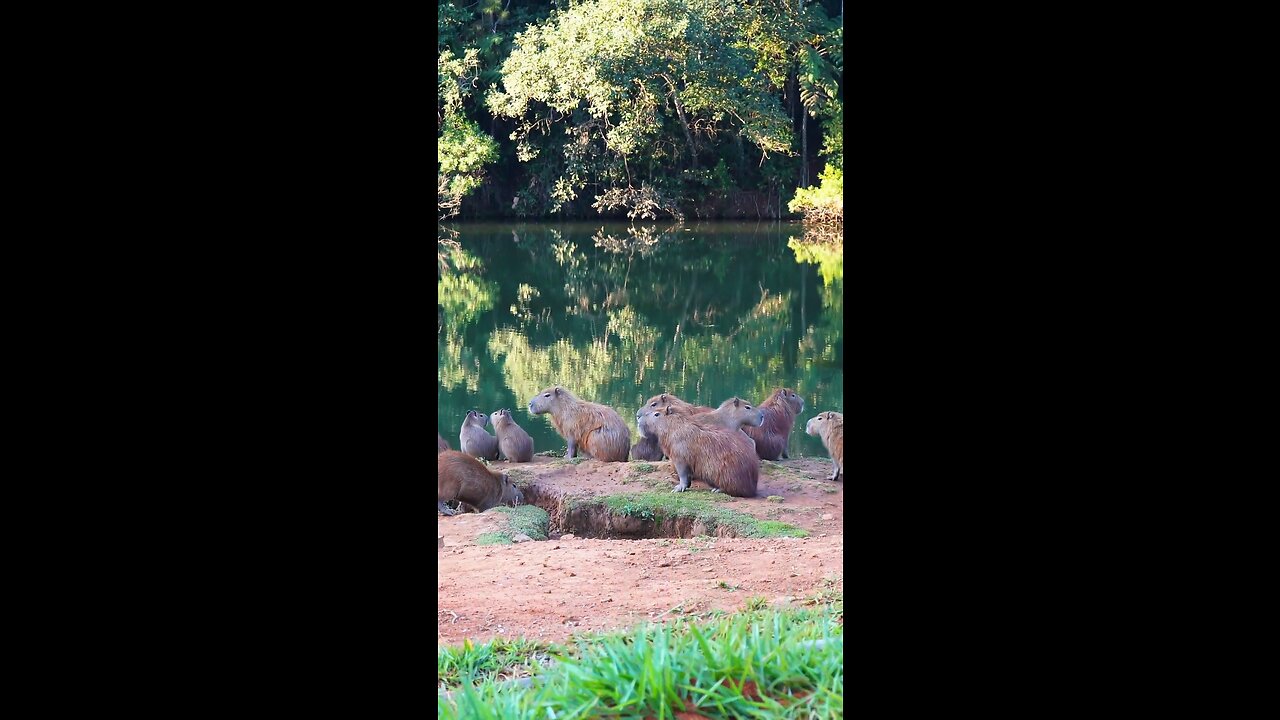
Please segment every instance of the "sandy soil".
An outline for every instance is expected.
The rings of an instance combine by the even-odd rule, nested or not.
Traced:
[[[843,481],[829,482],[829,458],[795,458],[776,463],[763,461],[758,497],[733,499],[724,506],[764,519],[779,520],[809,530],[811,537],[760,539],[715,537],[626,540],[565,537],[553,518],[551,540],[505,545],[475,546],[475,537],[507,526],[498,512],[438,517],[438,534],[444,537],[445,547],[438,550],[438,637],[441,644],[520,636],[560,642],[579,632],[625,628],[645,620],[660,620],[711,610],[740,611],[750,596],[762,596],[776,606],[798,601],[817,592],[843,588]],[[639,463],[603,463],[590,459],[572,465],[562,459],[537,456],[532,464],[494,463],[512,472],[513,480],[538,484],[537,504],[547,509],[547,497],[586,497],[674,488],[677,480],[669,462],[650,462],[651,472]],[[709,493],[708,486],[695,480],[689,492]]]

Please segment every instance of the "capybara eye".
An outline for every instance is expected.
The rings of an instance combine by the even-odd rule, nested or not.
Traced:
[[[752,410],[752,406],[748,405],[746,405],[746,409],[750,410],[751,408]]]
[[[543,395],[547,398],[551,397],[551,394],[549,393]]]

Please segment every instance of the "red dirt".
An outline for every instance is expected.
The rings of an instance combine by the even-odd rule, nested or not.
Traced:
[[[438,517],[438,534],[444,536],[446,546],[438,551],[438,642],[449,645],[518,636],[562,643],[575,633],[626,628],[643,621],[663,620],[716,609],[730,612],[743,609],[748,597],[761,596],[779,606],[825,589],[843,589],[843,481],[827,481],[832,462],[825,458],[795,458],[778,462],[763,461],[757,498],[730,498],[724,506],[764,519],[776,519],[809,530],[809,538],[756,539],[717,537],[622,540],[561,537],[553,520],[552,540],[483,546],[473,544],[478,535],[506,527],[506,518],[496,512]],[[533,463],[495,463],[519,483],[531,480],[555,493],[583,497],[674,488],[677,479],[669,461],[648,463],[656,469],[648,473],[638,472],[643,463],[602,463],[591,459],[570,465],[560,458],[536,456]],[[688,492],[709,493],[707,485],[696,480]],[[782,502],[766,500],[769,495],[782,497]]]

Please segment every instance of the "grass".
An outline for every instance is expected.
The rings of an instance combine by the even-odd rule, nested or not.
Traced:
[[[534,667],[543,667],[549,663],[552,652],[564,653],[566,647],[520,638],[498,638],[489,643],[474,644],[467,640],[462,646],[439,648],[438,653],[438,685],[445,687],[455,687],[461,684],[463,678],[471,678],[473,682],[486,680],[529,675]]]
[[[633,462],[633,470],[637,473],[648,473],[653,472],[658,469],[655,465],[645,462]]]
[[[637,517],[657,523],[669,518],[694,518],[703,522],[709,532],[714,532],[717,527],[724,526],[732,528],[739,537],[758,538],[781,537],[806,537],[809,533],[801,528],[777,521],[762,521],[752,516],[720,505],[733,499],[722,493],[687,492],[677,493],[659,491],[651,492],[613,495],[595,499],[596,502],[603,502],[612,512],[633,517]]]
[[[462,688],[450,698],[438,698],[438,718],[535,720],[545,718],[564,720],[604,717],[673,718],[675,712],[699,713],[709,719],[843,717],[843,624],[829,607],[811,609],[762,610],[725,616],[704,624],[681,618],[664,625],[643,624],[627,632],[577,637],[572,648],[518,646],[524,656],[497,657],[509,646],[494,647],[488,656],[481,646],[466,645],[460,650],[439,650],[439,679],[457,678]],[[521,662],[536,678],[530,688],[495,682],[503,662]],[[537,661],[539,651],[549,653],[557,662],[546,669]]]
[[[533,505],[523,505],[516,507],[497,507],[492,510],[507,515],[507,527],[502,530],[481,534],[475,540],[475,545],[512,544],[514,535],[520,533],[528,536],[533,540],[547,540],[549,528],[549,513]]]

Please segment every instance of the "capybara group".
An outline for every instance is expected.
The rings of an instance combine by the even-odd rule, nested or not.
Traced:
[[[608,462],[627,462],[630,446],[630,431],[616,411],[609,407],[580,399],[561,386],[554,386],[541,392],[529,401],[528,407],[532,414],[550,414],[552,426],[567,442],[566,458],[574,458],[579,451],[597,460]]]
[[[459,501],[479,512],[501,505],[517,505],[523,502],[523,494],[510,480],[507,474],[487,468],[476,459],[463,452],[448,450],[438,452],[438,510],[445,515],[454,515],[455,511],[446,506],[446,502]]]
[[[442,435],[438,431],[438,453],[442,451],[451,449],[449,445]]]
[[[830,480],[835,481],[843,475],[843,414],[835,412],[823,412],[808,421],[805,430],[808,435],[819,437],[828,451],[833,461],[833,471]]]
[[[721,492],[738,497],[752,497],[756,495],[760,463],[747,437],[738,431],[724,428],[714,424],[705,426],[669,407],[663,410],[643,410],[638,420],[644,434],[657,437],[661,449],[673,462],[679,481],[673,492],[684,492],[693,478],[702,480]]]
[[[789,458],[788,449],[789,437],[796,418],[803,411],[804,399],[789,388],[779,388],[765,401],[758,406],[766,413],[763,425],[759,427],[744,427],[743,431],[755,441],[755,450],[760,459],[776,461],[780,458]]]
[[[489,434],[485,428],[487,417],[484,413],[472,410],[467,413],[462,424],[460,432],[460,450],[471,456],[488,460],[497,460],[499,450],[497,437]]]
[[[534,451],[534,446],[532,438],[524,429],[517,425],[511,415],[510,409],[503,410],[499,409],[490,414],[490,421],[495,430],[498,442],[500,457],[512,462],[532,462]]]

